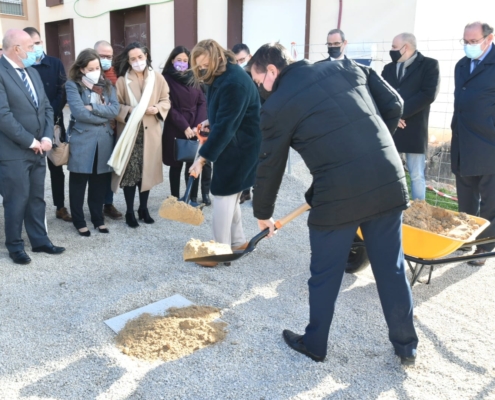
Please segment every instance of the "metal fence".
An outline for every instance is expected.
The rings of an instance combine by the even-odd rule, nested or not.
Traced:
[[[21,0],[0,0],[0,14],[5,14],[19,16],[23,16],[24,14],[23,8],[23,4]]]
[[[418,49],[423,55],[438,60],[440,65],[441,84],[438,97],[431,107],[429,127],[429,145],[426,174],[427,184],[441,191],[455,193],[455,179],[450,169],[450,146],[451,134],[450,125],[453,113],[454,91],[454,71],[456,63],[464,56],[463,48],[458,39],[438,39],[418,40]],[[392,40],[380,42],[369,42],[351,43],[347,45],[346,53],[349,58],[371,60],[370,65],[380,74],[384,66],[391,61],[389,54]],[[326,44],[309,44],[309,60],[318,61],[328,57]],[[304,45],[292,45],[292,55],[297,59],[302,59],[304,54]],[[436,196],[435,204],[441,205],[449,200],[441,196]]]

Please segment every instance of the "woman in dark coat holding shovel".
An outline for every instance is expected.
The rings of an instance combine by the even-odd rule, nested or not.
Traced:
[[[197,133],[197,125],[206,120],[206,101],[202,90],[193,86],[194,80],[189,63],[190,51],[183,46],[177,46],[171,53],[165,65],[162,73],[169,86],[170,92],[171,107],[164,124],[162,145],[163,149],[163,164],[170,166],[169,173],[170,187],[172,196],[180,198],[180,178],[184,163],[176,160],[175,153],[175,145],[176,139],[186,139],[195,140]],[[204,186],[202,180],[203,203],[210,205],[209,194],[209,184]],[[199,180],[195,180],[191,192],[191,201],[197,202]],[[187,163],[184,171],[186,183],[189,177],[189,170],[193,162]]]
[[[199,152],[200,158],[190,167],[190,172],[201,173],[204,164],[209,161],[214,163],[211,191],[214,196],[212,225],[214,240],[219,243],[231,245],[233,250],[244,249],[247,245],[242,226],[241,210],[239,202],[242,191],[254,185],[255,177],[261,140],[260,121],[260,100],[256,87],[242,68],[236,65],[234,53],[224,49],[215,40],[205,40],[198,43],[191,52],[191,63],[196,82],[208,85],[207,98],[208,120],[203,122],[203,128],[208,127],[210,131],[208,139]],[[205,266],[216,266],[216,263],[200,263]]]

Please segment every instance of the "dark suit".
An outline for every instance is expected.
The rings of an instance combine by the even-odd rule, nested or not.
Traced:
[[[397,76],[397,63],[390,63],[385,66],[383,71],[382,76],[401,96],[404,101],[404,107],[402,119],[406,121],[406,128],[397,130],[394,136],[394,141],[398,151],[402,153],[407,153],[426,154],[428,143],[428,124],[430,109],[430,105],[435,100],[439,90],[440,84],[439,65],[437,60],[431,58],[425,57],[419,52],[414,61],[405,71],[404,75],[400,81]]]
[[[59,121],[62,140],[65,140],[65,129],[63,121],[63,108],[66,103],[66,97],[64,93],[64,85],[66,81],[66,75],[64,67],[60,59],[45,55],[39,64],[32,66],[38,71],[44,86],[45,92],[53,109],[55,122]],[[52,194],[54,205],[59,209],[65,206],[64,202],[65,186],[65,178],[62,166],[56,166],[48,159],[48,166],[50,171]]]
[[[495,236],[495,47],[492,43],[490,51],[471,74],[471,60],[466,57],[462,58],[455,66],[455,92],[454,113],[452,121],[451,164],[452,171],[456,176],[457,191],[459,202],[459,210],[473,215],[479,215],[492,223],[478,238]],[[477,246],[488,252],[495,247],[491,245]]]
[[[23,222],[32,247],[37,247],[51,244],[46,233],[45,218],[44,185],[46,170],[46,154],[36,154],[30,148],[34,139],[41,140],[44,136],[52,140],[53,134],[53,112],[38,73],[32,68],[25,69],[33,84],[38,100],[38,108],[34,103],[26,87],[16,71],[4,56],[0,60],[0,188],[3,199],[5,223],[6,246],[10,253],[24,250],[24,243],[21,237]]]

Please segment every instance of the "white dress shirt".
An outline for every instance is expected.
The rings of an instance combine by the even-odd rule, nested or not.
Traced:
[[[24,71],[32,92],[34,96],[37,103],[39,104],[39,99],[32,81],[27,71]],[[18,75],[21,80],[22,80],[22,75],[20,71],[17,69],[24,69],[24,67],[22,67],[22,68],[10,59],[4,54],[3,55],[3,56],[11,65],[14,68]],[[52,143],[51,139],[46,137],[44,137],[40,140],[46,140]],[[37,139],[34,139],[32,144],[31,144],[30,148],[33,148],[35,144],[36,140]]]

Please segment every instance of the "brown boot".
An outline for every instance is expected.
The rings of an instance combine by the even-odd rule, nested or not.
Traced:
[[[216,262],[209,262],[205,261],[207,262],[196,262],[196,264],[204,267],[215,267],[219,264]]]
[[[62,208],[56,211],[56,217],[57,219],[61,219],[66,222],[72,222],[72,218],[68,211],[65,207]]]
[[[231,247],[232,251],[243,251],[248,247],[249,243],[250,242],[245,242],[245,243],[239,246],[233,246]]]
[[[122,213],[117,210],[113,204],[108,204],[110,205],[105,204],[103,210],[104,215],[114,220],[117,220],[122,219],[123,216]]]

